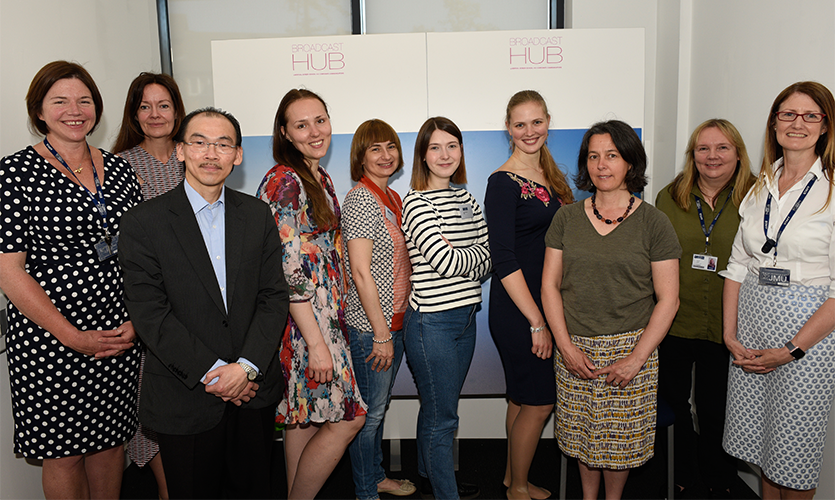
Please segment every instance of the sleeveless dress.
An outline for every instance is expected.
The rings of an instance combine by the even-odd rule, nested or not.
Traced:
[[[277,165],[268,172],[259,187],[257,196],[269,204],[273,212],[283,245],[283,268],[290,290],[290,302],[309,301],[320,329],[332,356],[334,367],[334,376],[331,382],[320,384],[307,377],[308,357],[307,346],[291,314],[286,325],[275,325],[285,330],[280,348],[280,359],[286,382],[286,394],[278,406],[276,422],[288,424],[348,420],[366,414],[367,408],[360,395],[355,379],[348,342],[344,313],[343,245],[339,223],[340,211],[333,183],[325,170],[319,169],[328,202],[338,221],[331,227],[319,228],[314,221],[310,204],[299,177],[291,168]]]
[[[0,160],[0,253],[26,252],[26,270],[44,290],[61,314],[79,330],[113,330],[128,320],[123,298],[122,276],[116,255],[100,263],[93,245],[101,239],[101,218],[87,192],[56,169],[31,147]],[[36,460],[85,454],[119,445],[134,435],[137,425],[136,398],[140,353],[136,346],[119,356],[96,359],[67,348],[56,338],[26,317],[10,301],[7,306],[9,317],[7,352],[15,428],[14,452]],[[112,234],[117,234],[121,215],[141,201],[140,188],[128,162],[102,150],[105,174],[101,181],[106,204],[108,225]]]

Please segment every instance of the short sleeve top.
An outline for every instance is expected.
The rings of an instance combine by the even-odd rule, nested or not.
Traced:
[[[562,250],[563,275],[561,289],[567,327],[570,334],[588,337],[615,334],[637,330],[647,325],[655,305],[651,263],[680,258],[682,250],[674,229],[667,216],[647,203],[641,203],[632,214],[606,235],[600,235],[585,213],[585,203],[580,202],[560,208],[555,216],[545,238],[546,246]]]
[[[402,217],[402,203],[398,194],[388,187],[385,194],[369,182],[363,180],[348,192],[342,205],[342,229],[344,243],[354,239],[363,238],[373,241],[371,265],[370,270],[378,290],[381,308],[391,330],[401,330],[404,313],[408,304],[411,269],[405,238],[400,226]],[[346,250],[346,266],[349,289],[346,300],[346,321],[348,325],[359,330],[369,332],[372,328],[361,302],[358,291],[351,272],[350,255]],[[392,203],[386,203],[381,196],[388,196]]]

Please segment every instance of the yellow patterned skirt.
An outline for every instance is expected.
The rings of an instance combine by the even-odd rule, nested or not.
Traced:
[[[568,372],[558,351],[555,360],[557,399],[555,410],[555,433],[560,448],[567,455],[576,458],[591,468],[618,469],[627,469],[641,466],[653,456],[656,418],[656,397],[658,381],[658,355],[656,349],[636,376],[624,389],[605,384],[605,375],[592,380],[583,380]],[[598,368],[608,366],[630,354],[644,330],[640,330],[618,334],[592,337],[571,336],[572,342],[581,349]]]

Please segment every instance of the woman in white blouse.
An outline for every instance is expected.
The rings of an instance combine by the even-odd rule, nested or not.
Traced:
[[[815,82],[798,82],[783,90],[774,101],[767,123],[763,162],[757,183],[740,205],[741,221],[724,278],[724,340],[734,358],[730,367],[726,424],[723,447],[732,455],[762,467],[763,498],[813,498],[819,479],[827,420],[835,392],[835,336],[831,335],[835,326],[835,202],[832,198],[835,167],[834,99],[827,87]]]

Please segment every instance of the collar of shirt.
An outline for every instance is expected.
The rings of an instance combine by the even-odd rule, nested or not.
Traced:
[[[190,204],[195,215],[207,206],[216,207],[218,202],[225,206],[225,184],[222,188],[218,201],[211,205],[193,188],[192,188],[187,179],[184,182],[185,191]]]
[[[797,182],[789,189],[784,194],[788,193],[795,190],[803,190],[809,181],[810,175],[814,175],[819,180],[823,178],[822,163],[820,157],[818,157],[803,178]],[[782,168],[784,159],[780,158],[774,163],[773,167],[774,175],[771,182],[767,186],[768,190],[776,200],[780,199],[778,183],[784,169]]]

